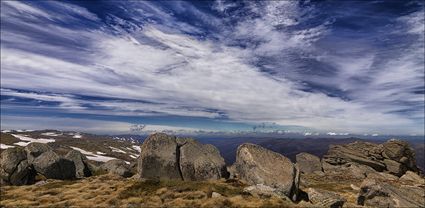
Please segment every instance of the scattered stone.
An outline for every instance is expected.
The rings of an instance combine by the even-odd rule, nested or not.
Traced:
[[[296,162],[299,168],[301,173],[312,173],[316,171],[322,172],[322,167],[320,158],[314,155],[307,153],[303,152],[296,155]]]
[[[237,150],[236,161],[234,165],[237,173],[240,179],[251,185],[263,184],[274,188],[278,192],[296,201],[299,183],[299,174],[293,163],[289,159],[278,153],[269,150],[257,145],[246,143],[239,146]]]
[[[360,187],[357,186],[353,184],[350,184],[350,186],[353,190],[358,191],[360,191]]]
[[[71,150],[65,155],[65,159],[67,159],[73,162],[75,166],[75,174],[76,178],[81,178],[88,177],[92,175],[87,163],[87,158],[80,152],[76,150]]]
[[[214,198],[218,198],[223,197],[220,193],[214,192],[213,191],[211,197]]]
[[[110,160],[101,165],[101,168],[109,173],[117,175],[124,177],[131,177],[132,175],[131,171],[129,167],[123,160],[117,159],[112,159],[114,160]]]
[[[40,155],[34,159],[33,164],[34,167],[37,172],[41,174],[45,177],[51,179],[62,179],[60,180],[69,179],[74,179],[75,177],[76,170],[75,166],[73,162],[67,159],[61,157],[57,155],[57,154],[50,150],[50,151],[45,152]]]
[[[312,188],[308,188],[306,192],[307,192],[309,200],[314,205],[322,207],[339,208],[343,207],[343,206],[346,201],[346,199],[342,197],[338,194],[333,192],[319,189]]]

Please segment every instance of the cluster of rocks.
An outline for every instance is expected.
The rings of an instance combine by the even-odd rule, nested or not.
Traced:
[[[331,146],[327,154],[323,158],[323,165],[324,171],[335,171],[335,166],[338,172],[343,166],[348,168],[352,165],[355,164],[369,167],[378,172],[386,172],[400,177],[408,170],[415,172],[419,171],[415,163],[415,153],[409,146],[407,142],[394,139],[392,139],[382,144],[377,144],[360,141],[344,145],[335,145]]]
[[[127,164],[120,160],[111,160],[99,166],[92,164],[81,152],[74,150],[70,150],[66,155],[61,156],[54,152],[52,148],[48,145],[43,143],[36,143],[34,142],[29,144],[25,148],[19,147],[6,149],[1,154],[0,180],[1,184],[22,185],[33,184],[37,175],[38,175],[46,179],[52,179],[67,180],[87,177],[92,175],[92,173],[101,169],[105,171],[114,173],[126,177],[132,176]]]
[[[424,191],[425,183],[416,166],[414,153],[406,142],[398,140],[390,140],[382,144],[377,144],[365,142],[355,142],[350,144],[330,146],[328,153],[322,158],[306,153],[301,153],[296,156],[296,164],[292,163],[287,157],[254,144],[246,143],[239,146],[237,150],[235,163],[227,167],[217,148],[212,145],[200,143],[193,139],[176,137],[160,133],[156,133],[149,136],[141,146],[141,153],[137,160],[137,165],[133,164],[137,169],[137,178],[160,180],[175,180],[192,181],[215,180],[222,178],[237,179],[249,185],[245,190],[251,194],[262,196],[266,195],[287,198],[294,201],[304,199],[317,206],[334,207],[342,207],[347,200],[337,193],[316,188],[300,189],[300,182],[305,174],[325,175],[349,175],[363,181],[359,187],[354,187],[358,192],[357,205],[394,207],[401,206],[413,207],[418,206],[423,206],[425,197]],[[24,148],[14,148],[5,150],[1,155],[1,162],[0,175],[3,182],[14,185],[33,184],[36,175],[40,174],[47,178],[64,179],[83,178],[91,175],[95,171],[101,170],[126,177],[130,177],[132,173],[129,166],[120,160],[111,160],[99,166],[93,166],[81,152],[73,150],[69,152],[63,157],[58,155],[46,144],[32,143]]]
[[[363,181],[360,186],[355,188],[359,191],[357,198],[357,205],[361,205],[383,207],[421,207],[425,202],[425,181],[415,163],[415,152],[409,147],[408,143],[400,140],[392,139],[382,144],[378,144],[360,141],[343,145],[331,145],[327,154],[322,159],[308,153],[301,153],[296,156],[296,162],[302,174],[312,174],[330,176],[342,176],[354,178]],[[312,204],[319,195],[318,205],[323,205],[333,207],[341,207],[346,200],[336,193],[311,188],[306,191]]]
[[[141,148],[142,152],[139,159],[139,166],[138,171],[141,178],[150,179],[167,179],[188,180],[193,181],[235,177],[251,185],[246,190],[250,192],[269,192],[276,195],[296,200],[298,191],[299,177],[299,171],[289,159],[280,154],[253,144],[243,144],[238,147],[236,161],[231,167],[227,168],[224,161],[217,148],[212,145],[206,144],[202,144],[193,139],[179,138],[161,133],[156,133],[148,137],[144,142]]]

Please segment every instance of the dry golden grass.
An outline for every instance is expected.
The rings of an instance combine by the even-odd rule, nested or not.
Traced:
[[[107,174],[105,175],[95,176],[76,181],[68,181],[48,180],[48,183],[41,185],[17,186],[4,186],[0,188],[1,196],[0,207],[6,207],[27,206],[36,207],[65,207],[69,206],[84,207],[299,207],[297,206],[305,207],[306,203],[296,204],[277,197],[261,198],[255,197],[243,192],[244,185],[237,181],[225,180],[199,182],[177,181],[140,181]],[[221,197],[212,198],[212,192],[221,193]]]

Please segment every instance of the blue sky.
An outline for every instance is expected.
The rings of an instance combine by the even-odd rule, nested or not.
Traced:
[[[424,1],[220,1],[207,1],[1,1],[1,117],[2,129],[12,128],[41,129],[48,128],[100,132],[126,132],[131,124],[140,123],[163,129],[248,130],[261,123],[272,124],[282,129],[296,128],[322,132],[376,133],[393,134],[424,134]]]

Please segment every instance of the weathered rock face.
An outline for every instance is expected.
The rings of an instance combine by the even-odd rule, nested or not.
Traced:
[[[0,180],[4,183],[14,185],[21,185],[30,184],[34,182],[35,177],[36,173],[32,167],[28,162],[26,155],[26,153],[23,149],[19,148],[11,148],[3,151],[1,155]]]
[[[117,159],[112,159],[114,160],[110,160],[101,165],[101,168],[112,174],[118,175],[124,177],[131,177],[132,175],[129,165],[126,164],[123,160]]]
[[[155,133],[157,134],[150,135],[144,142],[141,148],[142,150],[138,162],[138,166],[139,173],[142,178],[153,179],[167,179],[190,180],[200,180],[217,179],[222,177],[226,177],[226,170],[225,163],[218,150],[214,146],[202,144],[193,139],[179,138],[160,133]]]
[[[343,206],[346,201],[347,200],[339,195],[339,194],[332,192],[324,190],[312,188],[308,188],[306,192],[307,192],[309,200],[312,203],[316,206],[321,207],[339,208],[343,207]]]
[[[295,200],[298,191],[299,173],[292,162],[287,158],[280,154],[266,149],[257,145],[246,143],[239,146],[237,150],[236,161],[234,165],[238,176],[242,180],[252,185],[262,184],[274,188],[279,192],[294,200]]]
[[[401,176],[399,180],[403,182],[409,182],[415,184],[413,185],[421,186],[425,186],[425,178],[422,177],[415,173],[411,171],[407,171],[403,176]]]
[[[362,183],[360,188],[360,192],[358,196],[357,201],[358,205],[364,205],[374,207],[423,207],[425,203],[425,191],[423,187],[419,187],[393,184],[372,179],[365,179]]]
[[[404,171],[409,170],[417,171],[418,169],[416,165],[415,155],[414,151],[410,148],[408,143],[404,141],[393,139],[392,139],[384,143],[383,144],[383,149],[382,154],[384,157],[397,162],[403,164]]]
[[[91,176],[91,172],[88,166],[87,162],[87,158],[80,152],[76,150],[71,150],[65,155],[65,159],[69,160],[73,162],[75,166],[75,177],[77,178],[81,178]]]
[[[340,168],[348,167],[354,164],[370,167],[379,172],[387,172],[394,175],[399,176],[403,175],[407,170],[418,171],[415,162],[413,149],[412,151],[406,142],[393,139],[381,144],[377,144],[359,141],[344,145],[331,145],[329,150],[322,160],[323,168],[325,172],[334,170]]]
[[[139,173],[142,178],[153,179],[182,179],[182,175],[179,168],[178,159],[179,156],[177,152],[178,146],[177,147],[176,137],[160,133],[156,133],[149,136],[144,142],[141,147],[141,152],[139,160]]]
[[[207,144],[202,144],[194,140],[187,140],[181,141],[177,140],[180,146],[180,160],[179,164],[181,169],[183,180],[189,180],[194,181],[201,180],[218,179],[223,177],[227,177],[227,173],[224,159],[221,156],[219,150],[215,146]]]
[[[68,159],[62,158],[52,151],[48,151],[41,154],[41,155],[34,159],[33,164],[34,167],[37,172],[43,175],[47,178],[54,179],[60,179],[62,180],[67,179],[71,179],[75,178],[76,169],[74,163]]]
[[[316,171],[322,171],[322,166],[320,158],[314,155],[307,153],[303,152],[296,155],[296,162],[298,166],[301,173],[312,173]]]
[[[27,152],[27,157],[29,162],[32,163],[36,157],[40,156],[41,154],[45,152],[53,150],[52,149],[52,148],[46,144],[42,143],[32,142],[25,147],[26,154]]]

